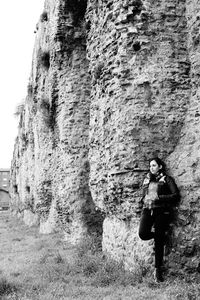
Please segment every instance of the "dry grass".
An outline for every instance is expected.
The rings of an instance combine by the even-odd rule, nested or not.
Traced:
[[[155,284],[152,278],[152,274],[146,269],[142,265],[138,265],[138,269],[133,273],[124,271],[123,266],[105,257],[101,252],[98,241],[94,236],[76,248],[63,241],[61,234],[39,235],[36,227],[28,228],[19,221],[9,217],[8,212],[2,212],[0,216],[1,235],[0,244],[1,249],[0,256],[1,263],[0,286],[0,300],[60,300],[65,299],[88,300],[92,299],[113,300],[142,300],[146,299],[193,300],[200,298],[200,290],[199,279],[196,275],[182,279],[174,278],[168,279],[164,284]]]

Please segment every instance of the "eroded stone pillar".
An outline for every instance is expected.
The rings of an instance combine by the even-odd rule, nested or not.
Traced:
[[[152,156],[157,155],[166,160],[175,149],[179,142],[188,107],[190,91],[190,63],[187,40],[186,1],[116,1],[105,2],[101,1],[89,1],[87,21],[90,26],[90,31],[88,35],[88,55],[92,77],[90,124],[90,146],[89,155],[91,168],[90,177],[90,185],[93,201],[107,214],[104,224],[103,244],[105,250],[114,256],[124,260],[129,265],[133,266],[139,258],[144,259],[148,252],[148,243],[140,241],[137,233],[139,220],[136,216],[135,209],[141,195],[140,190],[143,177],[148,168],[149,160]]]

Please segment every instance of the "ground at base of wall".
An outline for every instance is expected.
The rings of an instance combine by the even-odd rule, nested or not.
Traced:
[[[200,299],[200,294],[198,274],[194,274],[185,278],[181,278],[175,277],[166,279],[164,283],[158,284],[154,283],[153,276],[142,274],[141,270],[133,274],[123,273],[119,265],[109,262],[101,253],[95,254],[94,249],[88,249],[85,244],[76,248],[64,242],[62,234],[52,234],[44,235],[38,234],[38,227],[27,227],[14,217],[10,215],[9,211],[0,212],[0,225],[1,229],[0,250],[0,298],[3,300],[21,300],[74,299],[78,300],[83,299],[88,300],[92,299],[113,300],[119,299],[123,300],[134,299]]]

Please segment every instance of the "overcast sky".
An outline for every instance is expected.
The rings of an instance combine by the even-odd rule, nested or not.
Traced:
[[[0,37],[1,41],[0,48],[0,77],[1,87],[0,96],[1,96],[0,105],[0,168],[10,168],[13,152],[15,139],[17,135],[18,120],[13,116],[17,105],[26,97],[28,80],[31,70],[32,55],[35,38],[34,30],[41,14],[43,12],[44,0],[5,0],[1,1],[0,20]]]

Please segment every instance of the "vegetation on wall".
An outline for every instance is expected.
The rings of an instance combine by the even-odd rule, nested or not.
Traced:
[[[43,220],[47,218],[49,213],[52,201],[53,195],[52,197],[52,193],[51,180],[46,180],[39,182],[39,183],[36,190],[37,195],[38,203],[36,204],[35,211],[39,216],[39,217],[43,219]]]
[[[67,13],[71,13],[73,20],[73,25],[77,27],[84,18],[87,6],[87,0],[66,0],[65,3],[65,10]]]
[[[96,66],[93,73],[94,79],[94,84],[99,78],[100,80],[101,75],[103,74],[104,62],[99,62]]]
[[[72,215],[70,209],[69,204],[65,203],[65,204],[60,201],[56,201],[56,209],[58,216],[58,221],[57,219],[58,225],[58,226],[64,230],[64,231],[68,231],[68,225],[71,224],[72,220]]]
[[[27,93],[29,97],[32,97],[33,95],[33,86],[30,82],[27,87]]]
[[[58,82],[57,73],[55,72],[53,76],[52,90],[51,95],[50,115],[50,129],[52,130],[53,134],[52,144],[53,148],[55,148],[58,142],[59,136],[59,130],[57,124],[57,120],[56,122],[57,114],[58,102],[59,94],[58,96],[59,91],[58,86]]]
[[[45,98],[47,97],[42,97],[38,103],[37,109],[42,115],[42,119],[46,127],[51,128],[49,129],[54,130],[55,121],[56,115],[56,104],[53,100],[51,104],[50,105],[49,99]]]
[[[38,110],[41,111],[49,111],[50,106],[49,101],[46,97],[42,97],[39,102],[38,105]]]
[[[25,104],[23,103],[21,103],[17,105],[15,110],[14,115],[15,116],[17,117],[22,115],[24,111],[25,107]]]
[[[38,53],[38,65],[43,68],[47,70],[49,69],[50,65],[50,55],[49,51],[43,51],[40,49]]]
[[[24,207],[24,209],[27,210],[31,211],[33,213],[35,212],[34,207],[34,199],[33,195],[29,195],[28,191],[25,198]]]
[[[47,11],[43,11],[43,12],[40,17],[40,21],[43,22],[49,21],[48,20],[48,16]]]
[[[86,34],[87,28],[86,30],[85,16],[87,5],[87,0],[67,0],[60,2],[59,8],[59,17],[57,25],[57,31],[54,36],[55,42],[59,42],[59,51],[57,51],[57,61],[59,65],[61,61],[60,56],[66,56],[63,62],[67,60],[69,65],[71,62],[72,52],[78,47],[82,47],[84,51],[86,47]]]
[[[27,149],[29,141],[28,138],[27,134],[23,133],[22,133],[21,137],[22,151],[25,151]]]
[[[25,102],[21,103],[18,105],[16,107],[14,114],[14,116],[19,118],[19,123],[18,127],[21,128],[22,128],[23,124],[23,117],[25,109],[25,103],[23,103]]]
[[[54,132],[55,128],[56,120],[56,115],[58,114],[56,114],[58,102],[58,94],[55,90],[53,97],[52,98],[52,102],[50,108],[50,127]]]

